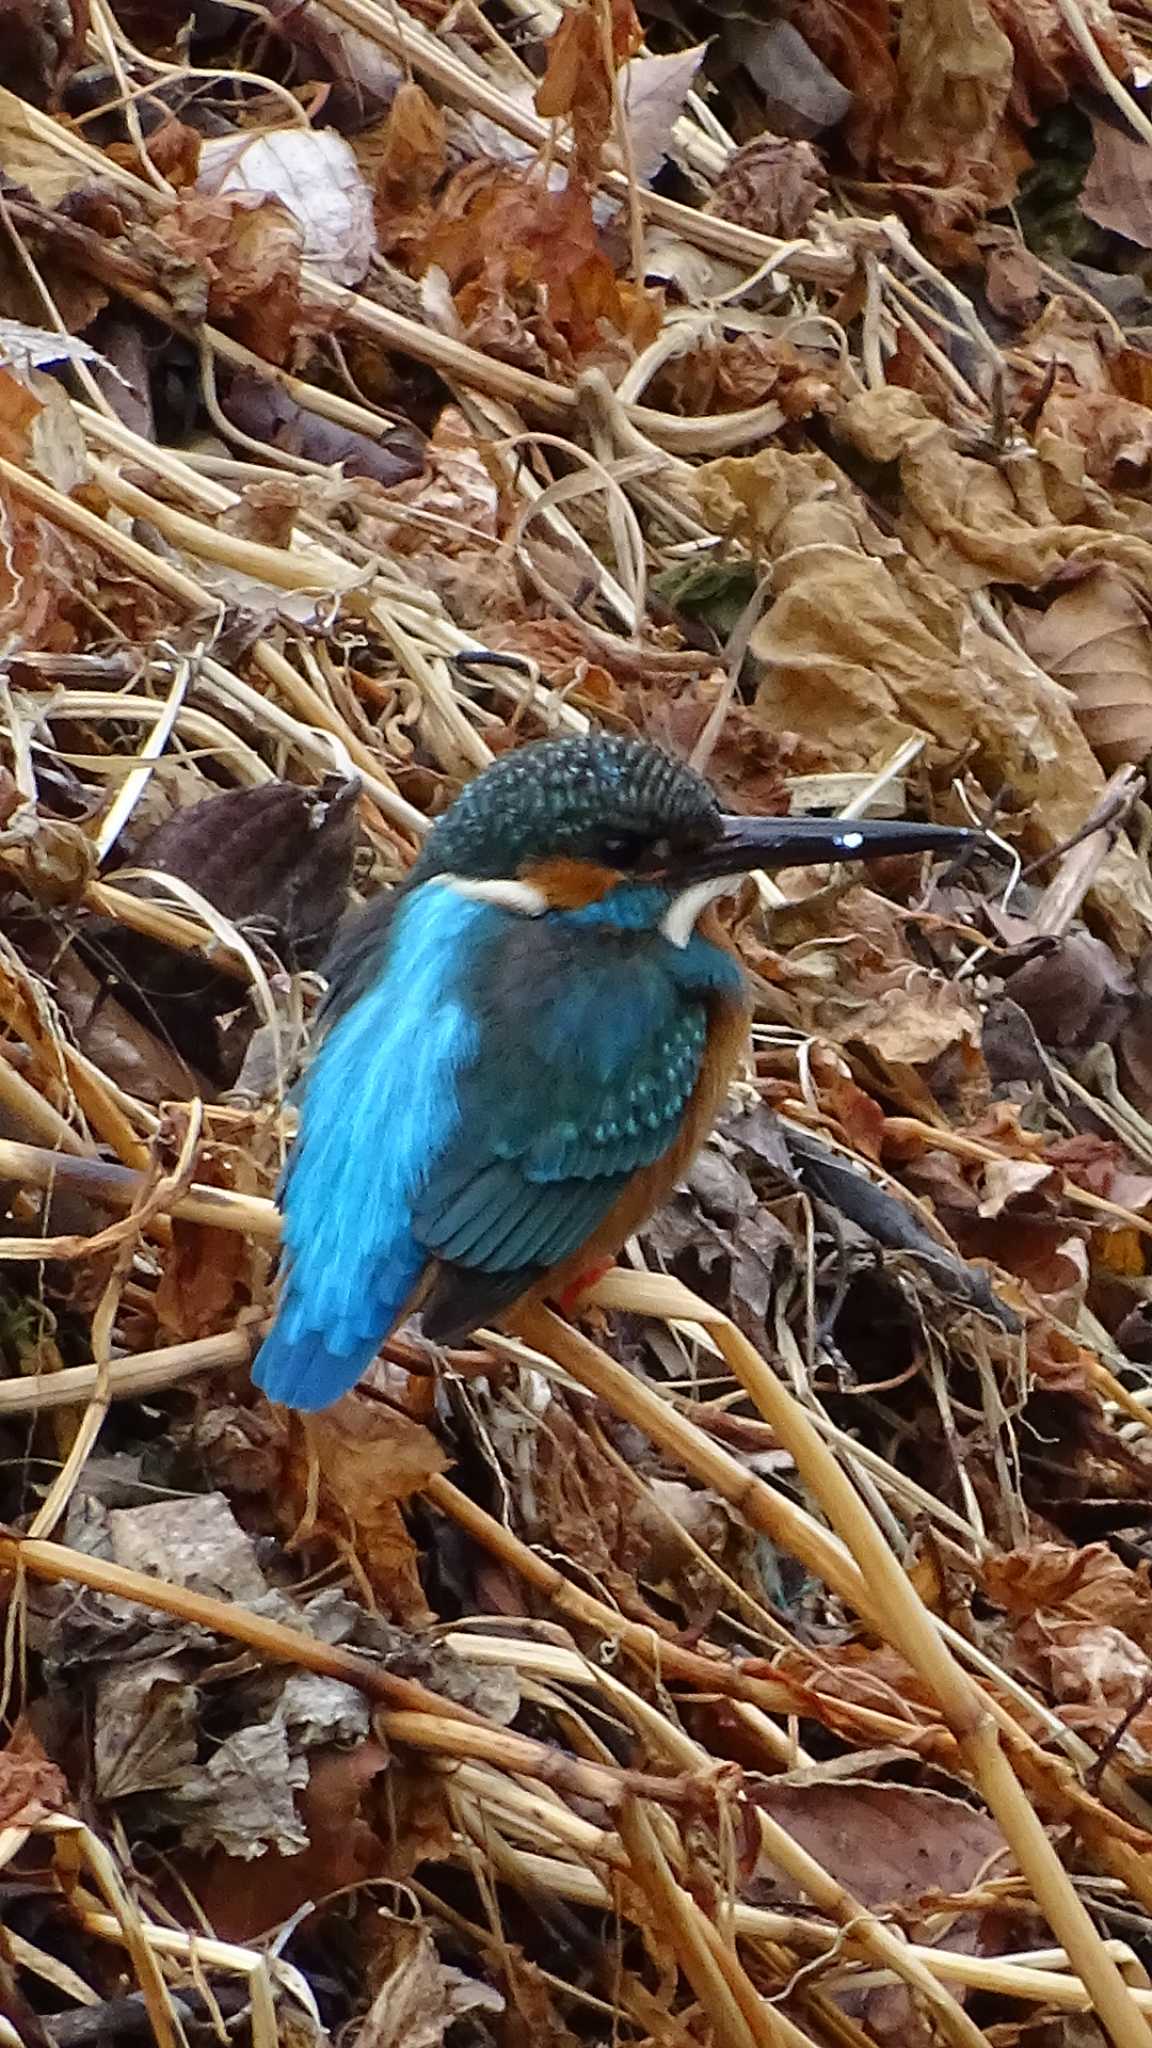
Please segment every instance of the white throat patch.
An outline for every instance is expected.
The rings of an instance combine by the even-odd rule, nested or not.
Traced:
[[[699,918],[708,905],[737,888],[743,879],[742,875],[737,874],[707,879],[694,883],[682,891],[674,900],[661,922],[660,928],[664,937],[677,947],[684,948],[692,936]]]
[[[529,883],[516,879],[475,879],[444,873],[435,879],[465,899],[488,903],[524,916],[535,917],[544,914],[550,906],[543,892]]]

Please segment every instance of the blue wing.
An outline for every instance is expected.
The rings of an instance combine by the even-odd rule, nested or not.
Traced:
[[[447,1342],[484,1322],[577,1252],[611,1210],[636,1172],[656,1162],[673,1144],[698,1078],[706,1047],[709,993],[740,986],[738,969],[714,947],[685,953],[652,930],[621,931],[567,912],[535,920],[519,919],[476,981],[474,994],[481,1035],[479,1052],[459,1076],[460,1124],[433,1164],[415,1206],[412,1228],[439,1271],[421,1312],[425,1333]]]
[[[322,1408],[356,1382],[403,1311],[427,1258],[411,1229],[412,1202],[429,1160],[450,1142],[459,1120],[456,1075],[477,1049],[478,1027],[459,995],[459,963],[503,913],[438,886],[417,889],[399,903],[386,935],[377,975],[323,1037],[302,1091],[300,1132],[281,1191],[286,1271],[277,1317],[255,1363],[252,1376],[270,1397],[300,1408]]]

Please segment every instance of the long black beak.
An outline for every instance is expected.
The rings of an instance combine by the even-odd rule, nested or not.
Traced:
[[[918,823],[904,820],[856,820],[803,817],[752,817],[725,815],[722,838],[691,856],[684,866],[692,871],[684,879],[694,880],[758,870],[774,871],[792,866],[870,859],[917,852],[954,853],[983,843],[982,833],[965,828]]]

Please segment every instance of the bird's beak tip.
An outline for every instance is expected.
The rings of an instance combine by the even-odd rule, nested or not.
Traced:
[[[781,869],[796,865],[821,864],[922,852],[954,854],[986,844],[985,835],[969,828],[895,820],[724,815],[721,838],[703,858],[715,873]]]

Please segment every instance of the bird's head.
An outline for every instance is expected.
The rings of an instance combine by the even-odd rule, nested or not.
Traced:
[[[662,930],[674,943],[685,945],[703,908],[749,871],[910,851],[953,849],[977,836],[958,828],[894,822],[727,816],[702,777],[649,743],[609,734],[535,742],[499,758],[470,784],[432,831],[410,879],[412,884],[448,877],[462,892],[532,916],[547,910],[592,912],[606,921]]]

